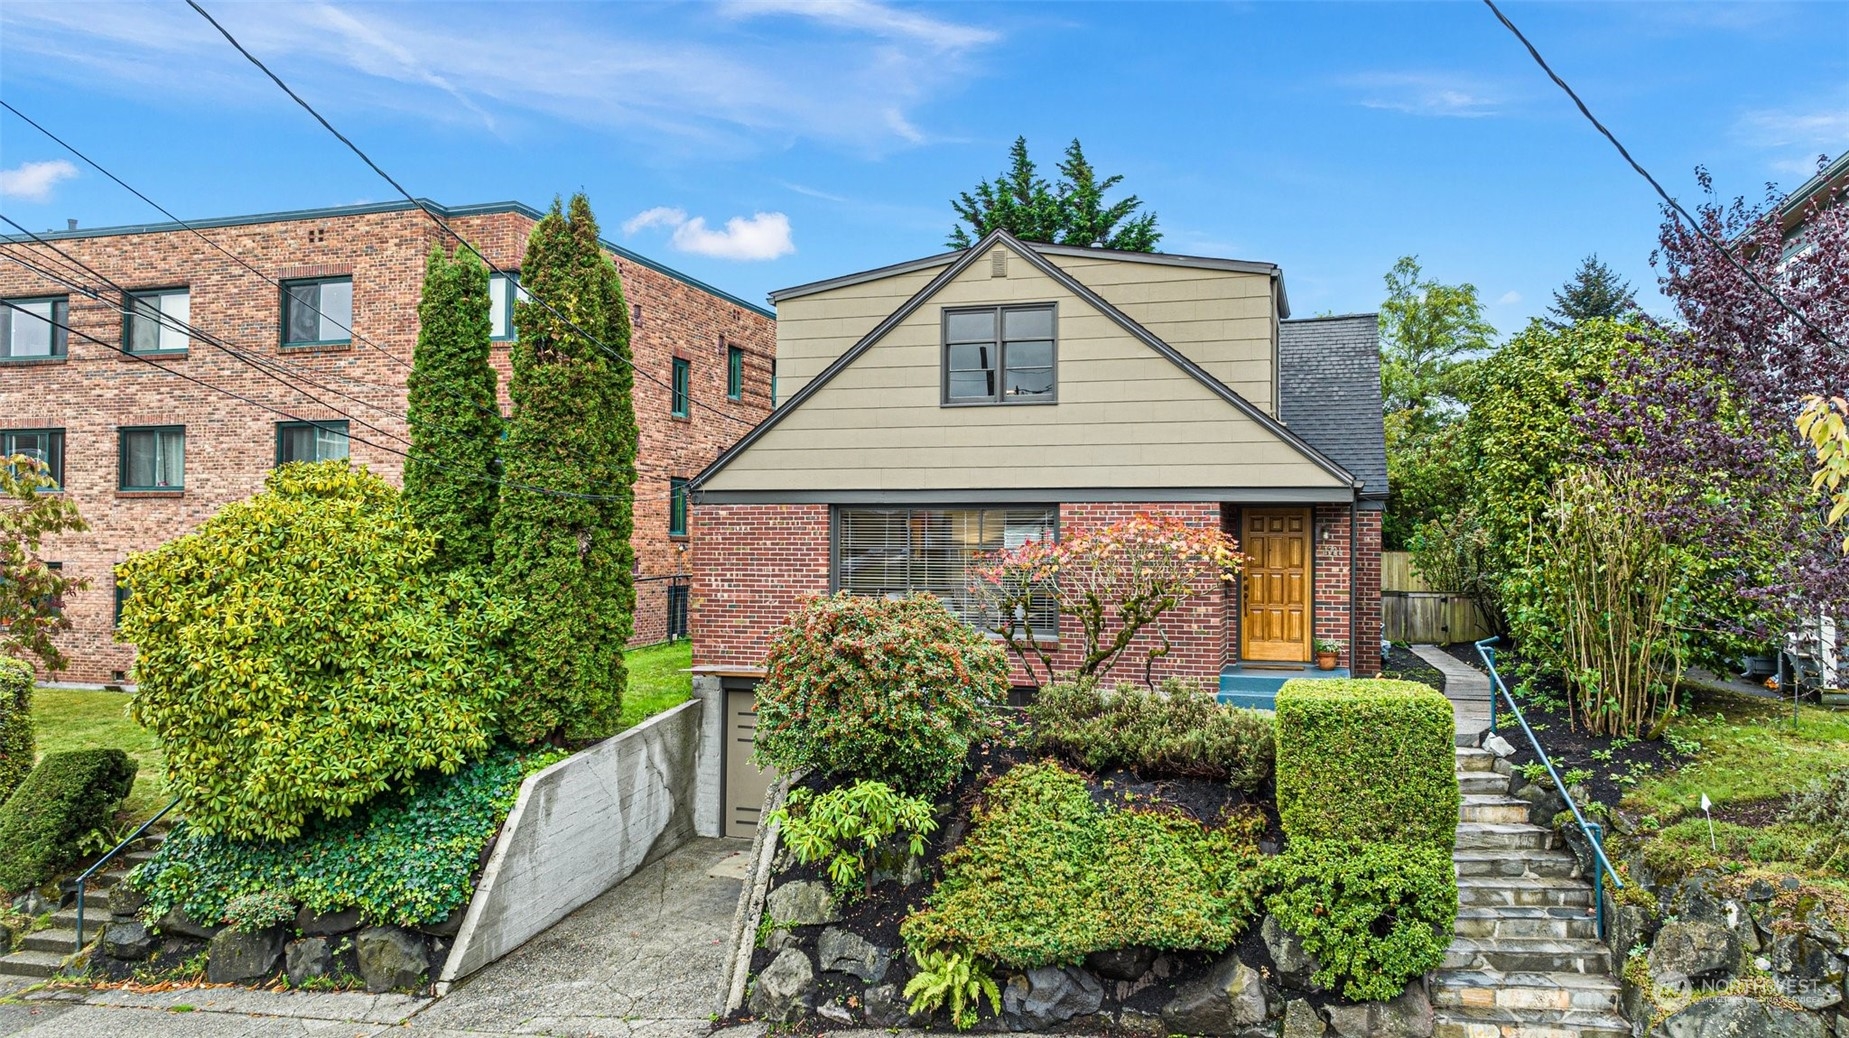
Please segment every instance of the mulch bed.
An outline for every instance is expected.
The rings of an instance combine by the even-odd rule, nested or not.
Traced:
[[[1522,692],[1522,663],[1520,654],[1510,649],[1497,652],[1497,668],[1520,702],[1523,714],[1560,775],[1580,769],[1592,773],[1582,784],[1591,800],[1616,808],[1629,786],[1631,777],[1674,766],[1684,760],[1664,741],[1621,740],[1613,736],[1593,735],[1576,725],[1567,707],[1567,689],[1558,675],[1537,675],[1528,682],[1529,692]],[[1499,733],[1516,748],[1511,760],[1517,767],[1538,761],[1539,756],[1505,708],[1499,712]],[[1444,647],[1444,651],[1478,671],[1485,670],[1473,644],[1463,643]]]
[[[1391,646],[1388,656],[1383,661],[1381,677],[1419,682],[1435,688],[1441,692],[1445,691],[1445,679],[1443,673],[1412,652],[1409,648],[1396,644]]]

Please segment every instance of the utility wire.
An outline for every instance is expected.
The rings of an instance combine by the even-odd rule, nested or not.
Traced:
[[[423,201],[414,196],[294,90],[262,61],[243,45],[195,0],[185,1],[243,56],[410,203],[421,211],[440,228],[497,274],[508,276]],[[673,393],[673,388],[585,330],[547,301],[528,290],[528,297],[576,334],[650,382]],[[757,424],[737,417],[720,408],[699,402],[700,407],[730,421],[752,428]]]
[[[1843,344],[1765,284],[1751,271],[1737,260],[1724,244],[1710,234],[1676,199],[1669,195],[1653,175],[1642,166],[1612,132],[1592,113],[1587,105],[1567,82],[1553,70],[1535,46],[1492,0],[1482,0],[1495,17],[1520,41],[1534,61],[1573,102],[1584,117],[1611,143],[1621,156],[1689,226],[1697,235],[1761,292],[1802,325],[1831,345],[1843,349]]]

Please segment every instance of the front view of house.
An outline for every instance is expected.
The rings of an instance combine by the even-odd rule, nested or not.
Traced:
[[[1229,531],[1249,559],[1240,578],[1193,599],[1164,629],[1173,650],[1153,663],[1153,674],[1235,686],[1242,677],[1285,676],[1311,663],[1317,639],[1342,643],[1340,667],[1362,675],[1378,671],[1380,640],[1380,510],[1387,495],[1375,315],[1290,320],[1280,268],[1269,264],[1026,243],[997,230],[974,247],[776,292],[780,408],[693,481],[695,558],[691,608],[696,671],[745,683],[762,667],[769,636],[805,595],[842,590],[870,595],[930,590],[960,615],[971,616],[970,575],[989,552],[1150,511]],[[1119,666],[1119,678],[1143,678],[1145,665],[1133,651]],[[1052,634],[1059,620],[1049,615],[1034,626]],[[1062,653],[1077,639],[1061,631]]]

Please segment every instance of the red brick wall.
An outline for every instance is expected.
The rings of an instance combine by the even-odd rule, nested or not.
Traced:
[[[120,298],[101,278],[77,271],[45,246],[7,244],[3,251],[64,273],[102,296],[94,300],[9,261],[0,261],[0,297],[68,295],[72,329],[65,360],[0,364],[0,428],[64,428],[65,485],[92,530],[48,544],[45,555],[94,586],[66,598],[74,628],[59,640],[73,662],[65,680],[104,682],[132,666],[132,647],[113,642],[113,564],[189,530],[227,503],[257,492],[274,459],[276,415],[160,371],[169,368],[307,420],[353,415],[351,457],[396,483],[403,458],[360,440],[404,450],[405,375],[417,335],[417,307],[426,252],[443,234],[415,210],[325,217],[204,229],[203,234],[273,278],[350,273],[354,280],[353,344],[281,351],[279,290],[187,231],[60,239],[55,246],[128,289],[189,286],[192,325],[283,369],[284,385],[197,338],[186,355],[136,360],[81,338],[81,331],[113,345],[121,344]],[[774,320],[654,270],[618,257],[626,297],[642,310],[631,345],[639,373],[634,396],[640,431],[635,544],[642,575],[688,571],[684,545],[667,537],[669,477],[693,475],[768,412]],[[117,492],[117,427],[134,425],[186,425],[185,490],[171,495]],[[451,218],[450,223],[502,269],[518,269],[533,221],[509,212]],[[670,420],[667,384],[674,355],[692,359],[694,407],[690,420]],[[736,402],[725,399],[726,343],[743,347],[747,358],[745,398]],[[495,344],[504,411],[511,344]],[[661,626],[639,615],[638,634]]]
[[[702,505],[693,508],[693,579],[690,608],[694,665],[749,669],[762,667],[771,632],[783,623],[807,594],[827,594],[830,582],[830,510],[828,505]]]
[[[1381,587],[1382,512],[1375,510],[1357,512],[1358,554],[1356,565],[1357,579],[1357,673],[1363,676],[1376,676],[1380,670],[1379,648],[1383,627]]]

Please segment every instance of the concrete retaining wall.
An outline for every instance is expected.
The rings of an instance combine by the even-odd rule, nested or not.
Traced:
[[[474,893],[451,951],[436,979],[439,995],[455,981],[500,958],[695,834],[696,803],[702,788],[717,785],[708,774],[723,764],[702,753],[704,703],[694,699],[526,778]]]

